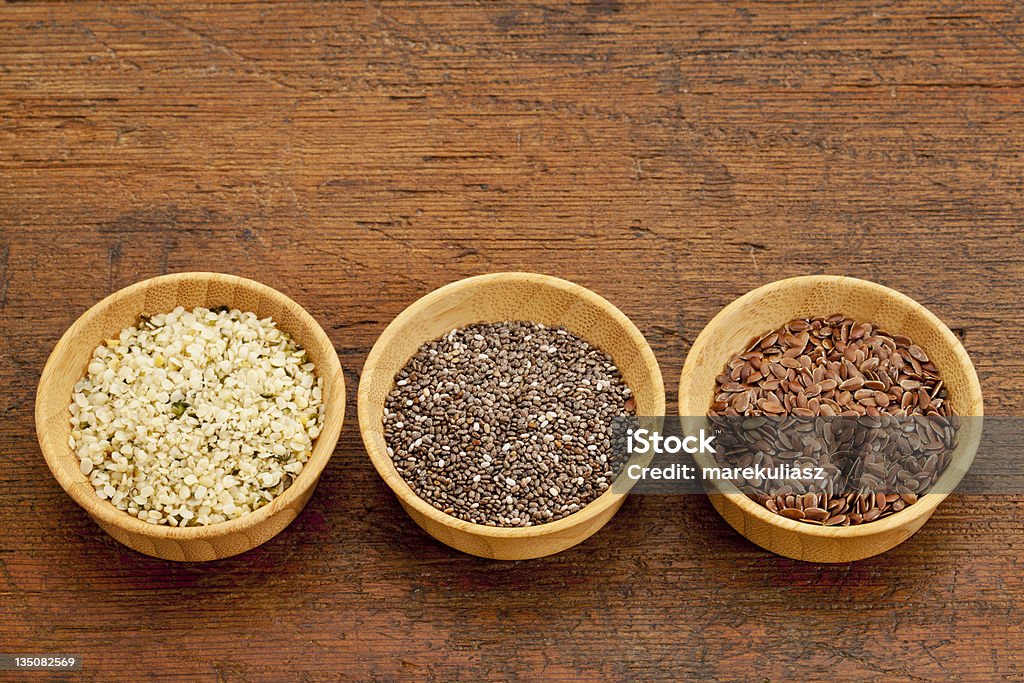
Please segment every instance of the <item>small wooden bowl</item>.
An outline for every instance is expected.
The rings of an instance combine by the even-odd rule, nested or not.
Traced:
[[[715,393],[715,377],[722,372],[732,354],[745,349],[752,339],[793,319],[842,313],[859,321],[876,323],[888,332],[910,336],[938,366],[953,407],[961,416],[983,416],[982,392],[974,367],[958,338],[938,318],[914,300],[894,290],[863,280],[834,276],[804,276],[779,281],[757,288],[728,305],[707,325],[692,346],[681,375],[679,387],[679,412],[684,419],[705,416]],[[946,494],[930,493],[898,513],[877,521],[849,527],[822,527],[799,523],[773,513],[741,493],[731,482],[718,482],[708,492],[712,504],[732,527],[756,544],[783,556],[813,562],[845,562],[866,558],[885,551],[907,539],[925,523]],[[981,437],[980,420],[965,420],[958,436],[958,445],[948,468],[934,489],[949,492],[971,464]],[[713,456],[697,455],[697,463],[702,467],[715,465]]]
[[[478,276],[451,283],[421,298],[406,309],[386,328],[366,359],[358,391],[358,410],[361,433],[371,461],[412,519],[434,538],[459,550],[483,557],[509,560],[534,558],[553,554],[582,542],[606,524],[623,503],[627,492],[610,489],[576,513],[556,521],[531,527],[503,528],[470,523],[444,513],[417,496],[396,470],[388,453],[383,430],[384,403],[398,373],[423,344],[468,324],[521,320],[564,327],[611,355],[635,397],[638,415],[658,416],[665,414],[664,387],[658,363],[642,334],[624,314],[597,294],[565,280],[532,273],[511,272]]]
[[[196,272],[167,275],[139,282],[110,295],[85,312],[63,335],[51,354],[40,379],[35,408],[37,436],[44,458],[61,486],[111,536],[135,550],[164,559],[183,561],[213,560],[238,554],[260,545],[284,529],[302,511],[334,449],[341,430],[346,400],[342,370],[332,343],[317,322],[295,302],[274,289],[251,280],[225,274]],[[323,428],[314,445],[311,457],[292,485],[270,503],[238,519],[206,526],[170,527],[141,521],[98,497],[94,488],[79,468],[79,460],[68,444],[71,429],[69,407],[75,383],[83,377],[94,350],[104,339],[117,336],[122,329],[138,324],[140,314],[150,315],[172,311],[177,305],[189,309],[199,306],[210,308],[225,305],[272,319],[305,348],[323,382],[323,399],[326,409]]]

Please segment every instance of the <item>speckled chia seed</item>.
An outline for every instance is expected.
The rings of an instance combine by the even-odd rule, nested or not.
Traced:
[[[555,521],[578,511],[609,488],[623,465],[612,446],[612,420],[635,414],[633,397],[611,357],[564,329],[517,321],[466,326],[422,346],[396,377],[396,385],[385,402],[384,429],[389,452],[399,472],[416,494],[437,508],[462,520],[491,526],[520,527]]]

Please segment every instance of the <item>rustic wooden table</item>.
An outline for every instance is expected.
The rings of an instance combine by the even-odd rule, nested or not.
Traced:
[[[138,680],[158,671],[191,680],[354,679],[881,679],[922,680],[1024,678],[1023,499],[953,497],[914,538],[883,556],[843,566],[817,566],[778,558],[741,539],[701,497],[632,497],[609,525],[585,544],[548,559],[508,563],[471,558],[430,540],[413,525],[371,467],[360,442],[353,400],[337,451],[307,509],[285,533],[245,555],[203,566],[166,563],[130,551],[103,534],[57,486],[37,449],[33,421],[34,387],[48,353],[64,329],[94,301],[136,280],[180,270],[217,270],[255,278],[282,290],[306,307],[330,333],[345,368],[352,401],[365,354],[388,322],[409,303],[439,285],[473,274],[514,268],[555,274],[589,286],[619,306],[646,334],[661,362],[673,411],[677,378],[691,341],[722,306],[757,285],[791,275],[826,272],[861,276],[900,289],[930,307],[961,335],[980,373],[989,414],[1013,415],[1024,400],[1021,285],[1024,280],[1024,5],[1007,2],[634,3],[600,0],[500,7],[468,1],[448,6],[409,2],[106,5],[11,2],[0,16],[0,652],[78,652],[86,663],[70,680]]]

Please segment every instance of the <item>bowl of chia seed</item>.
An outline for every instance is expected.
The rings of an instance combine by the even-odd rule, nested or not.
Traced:
[[[613,445],[613,423],[618,419],[665,414],[664,385],[655,356],[637,327],[608,301],[579,285],[546,275],[514,272],[475,276],[443,287],[414,302],[387,327],[367,357],[358,389],[359,424],[370,460],[412,519],[435,539],[470,554],[497,559],[524,559],[554,554],[583,541],[606,524],[623,503],[628,489],[612,486],[623,465]]]
[[[764,285],[735,300],[710,321],[691,347],[679,383],[679,412],[684,422],[710,424],[716,434],[717,453],[694,456],[702,468],[723,468],[735,474],[705,481],[711,503],[730,525],[753,542],[780,555],[813,562],[849,562],[887,551],[916,533],[970,467],[980,441],[983,401],[977,373],[959,338],[934,314],[906,295],[873,282],[847,277],[819,275],[791,278]]]

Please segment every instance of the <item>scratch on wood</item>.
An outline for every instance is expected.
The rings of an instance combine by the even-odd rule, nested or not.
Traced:
[[[79,22],[80,32],[85,36],[99,45],[103,48],[121,65],[127,66],[136,71],[141,70],[141,66],[133,60],[122,57],[116,49],[105,41],[97,36],[94,31],[84,24]]]
[[[1024,47],[1004,31],[999,28],[994,24],[983,17],[978,16],[978,20],[1001,39],[1010,47],[1020,54],[1024,54]]]
[[[452,258],[455,260],[459,260],[470,256],[474,256],[480,253],[479,249],[462,244],[458,242],[453,242],[449,244],[449,248],[456,250],[456,254]]]
[[[1,254],[0,252],[0,310],[4,309],[6,305],[10,279],[9,268],[9,263],[10,245],[5,245]]]
[[[259,61],[240,53],[217,39],[213,36],[189,26],[176,19],[169,18],[146,10],[137,10],[136,14],[143,17],[157,21],[189,35],[206,45],[244,65],[253,73],[266,80],[280,87],[293,92],[300,92],[300,90],[269,72],[260,65]]]
[[[380,236],[389,241],[395,242],[401,245],[409,248],[413,248],[413,244],[407,239],[396,237],[386,230],[380,227],[377,227],[366,222],[357,221],[356,224],[366,228],[369,232],[380,235]],[[389,222],[385,225],[393,225],[393,222]]]
[[[760,270],[757,262],[756,253],[760,251],[768,251],[769,249],[766,245],[750,242],[744,242],[743,244],[750,255],[755,273],[760,274]]]
[[[634,225],[629,228],[629,230],[633,237],[637,238],[644,237],[656,237],[657,233],[650,228],[639,225]]]
[[[379,324],[379,321],[371,319],[359,319],[361,320],[344,321],[338,322],[331,326],[331,329],[346,329],[354,327]]]
[[[115,284],[118,279],[119,269],[122,253],[122,243],[118,241],[108,248],[108,292],[111,293],[115,290]]]

